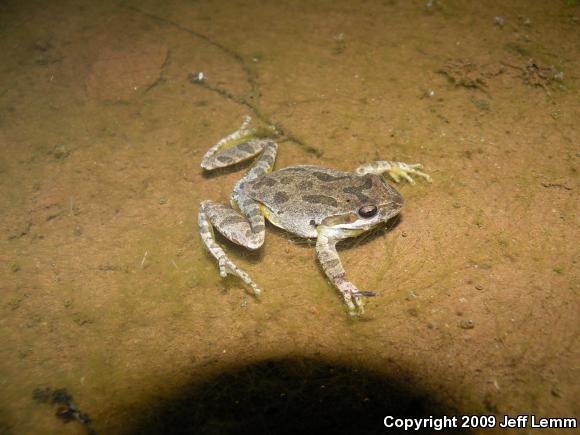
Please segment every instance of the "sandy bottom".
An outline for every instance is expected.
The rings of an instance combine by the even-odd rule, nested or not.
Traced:
[[[246,433],[310,433],[330,429],[337,433],[385,433],[384,416],[461,415],[579,417],[579,231],[580,9],[577,1],[304,1],[262,2],[257,0],[221,1],[18,1],[0,3],[0,433],[15,434]],[[215,262],[204,250],[196,230],[198,202],[207,199],[227,201],[231,188],[248,166],[205,177],[198,164],[209,146],[238,127],[247,114],[258,123],[275,123],[282,133],[277,167],[308,163],[346,170],[377,158],[421,163],[435,181],[397,187],[407,200],[400,219],[382,230],[348,243],[340,253],[350,278],[359,288],[380,293],[368,301],[366,317],[352,321],[318,266],[313,246],[269,225],[265,247],[253,255],[219,239],[231,256],[265,291],[259,301],[235,278],[220,279]],[[515,433],[556,433],[555,429],[536,430],[528,425]]]

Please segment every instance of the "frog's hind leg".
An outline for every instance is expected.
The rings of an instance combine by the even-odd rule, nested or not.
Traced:
[[[241,214],[237,211],[225,205],[212,201],[203,201],[201,204],[198,217],[198,224],[201,237],[209,252],[217,259],[220,271],[220,275],[224,277],[228,274],[236,275],[252,288],[255,295],[259,295],[261,291],[254,281],[250,278],[248,274],[235,265],[216,241],[213,230],[214,227],[223,235],[231,241],[241,245],[250,249],[257,249],[263,244],[265,231],[263,216],[261,216],[261,228],[259,223],[260,219],[256,219],[257,223],[253,228],[251,223]],[[255,204],[255,210],[260,213],[259,207]]]
[[[426,181],[431,182],[432,180],[429,175],[420,171],[422,164],[408,164],[403,162],[387,161],[375,161],[361,166],[354,171],[361,176],[369,173],[379,175],[387,172],[395,182],[399,183],[402,178],[406,180],[411,184],[415,184],[415,182],[410,175],[416,175],[426,179]]]
[[[206,170],[212,170],[229,166],[252,158],[260,153],[270,141],[258,138],[255,136],[259,130],[248,127],[252,117],[247,116],[239,129],[222,139],[207,151],[202,160],[201,167]]]
[[[245,184],[271,171],[275,161],[277,150],[277,144],[271,140],[265,139],[256,139],[251,136],[256,132],[247,127],[250,121],[248,116],[240,129],[223,139],[211,148],[205,156],[201,164],[204,169],[209,170],[234,164],[250,158],[261,153],[260,157],[248,172],[235,186],[231,196],[231,207],[212,201],[203,201],[200,206],[198,222],[201,237],[208,250],[218,261],[221,276],[224,277],[228,274],[236,275],[253,288],[255,294],[259,295],[261,291],[248,275],[234,264],[215,240],[213,229],[216,229],[229,240],[244,247],[254,250],[262,246],[265,238],[265,220],[258,202],[248,197],[245,192]]]

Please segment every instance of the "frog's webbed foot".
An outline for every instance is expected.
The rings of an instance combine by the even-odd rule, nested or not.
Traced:
[[[380,175],[386,172],[395,182],[399,183],[403,178],[411,184],[415,184],[415,182],[411,176],[412,175],[418,176],[424,178],[427,182],[432,182],[431,176],[419,170],[423,166],[420,164],[408,164],[403,162],[385,161],[377,161],[360,166],[355,172],[359,175],[364,175],[370,173]]]
[[[345,279],[340,279],[335,282],[333,282],[341,293],[348,309],[349,315],[354,317],[364,315],[364,296],[375,296],[375,292],[360,291],[350,282]]]

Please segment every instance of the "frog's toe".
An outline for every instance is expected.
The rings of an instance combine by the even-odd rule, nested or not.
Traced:
[[[348,310],[348,314],[352,317],[359,317],[364,311],[364,309],[361,310],[360,308],[351,301],[349,305],[349,303],[347,303]]]
[[[432,178],[427,174],[419,170],[420,168],[421,170],[423,166],[420,164],[414,164],[410,165],[406,165],[409,167],[406,169],[406,173],[412,174],[424,178],[427,182],[432,182]]]
[[[343,298],[348,310],[349,315],[355,317],[359,315],[359,311],[358,307],[359,303],[356,300],[356,296],[349,292],[343,292]]]
[[[374,296],[375,292],[360,291],[351,283],[347,281],[344,281],[337,284],[337,286],[342,294],[343,298],[348,310],[349,315],[353,317],[357,317],[364,314],[364,296]]]
[[[411,184],[415,184],[415,182],[409,174],[411,173],[415,173],[415,170],[410,168],[404,168],[401,164],[401,166],[394,167],[388,171],[390,176],[396,183],[400,183],[401,179],[405,179],[407,181]]]
[[[358,293],[353,295],[353,299],[355,307],[354,311],[350,310],[349,313],[351,316],[356,317],[360,316],[364,314],[364,298]]]
[[[423,178],[428,182],[431,183],[432,181],[432,177],[427,174],[420,171],[416,171],[415,174]]]
[[[432,182],[431,177],[427,174],[419,170],[423,166],[420,164],[409,164],[398,162],[398,164],[393,166],[392,168],[387,171],[391,177],[395,182],[399,183],[402,177],[411,184],[415,184],[415,180],[410,176],[413,175],[418,176],[424,178],[427,182]]]
[[[239,277],[245,283],[251,287],[255,296],[260,296],[261,290],[248,274],[239,268],[230,260],[226,258],[221,258],[219,261],[220,277],[225,278],[229,274]]]
[[[408,175],[409,174],[403,172],[401,175],[403,178],[411,184],[414,185],[415,183],[415,182],[412,177]]]
[[[389,176],[397,183],[399,183],[401,180],[401,175],[402,175],[398,170],[392,169],[394,170],[388,171]]]
[[[218,263],[219,267],[220,275],[222,278],[225,278],[230,271],[228,271],[228,264],[227,266],[228,260],[225,258],[220,258]]]

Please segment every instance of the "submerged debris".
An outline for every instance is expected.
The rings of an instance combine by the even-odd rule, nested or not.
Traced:
[[[542,182],[541,185],[546,188],[561,188],[569,191],[573,188],[565,185],[566,184],[556,183]]]
[[[61,160],[66,158],[69,156],[70,152],[65,146],[61,144],[57,144],[49,153],[50,154],[56,159]]]
[[[203,72],[196,72],[194,73],[190,73],[188,76],[189,79],[191,83],[198,83],[203,81],[205,77]]]
[[[66,423],[76,420],[84,426],[88,435],[96,435],[96,433],[90,424],[91,420],[88,414],[82,413],[74,403],[72,395],[68,393],[66,389],[52,389],[48,387],[40,387],[33,390],[32,397],[37,403],[45,403],[53,405],[57,405],[55,416]]]
[[[552,65],[547,67],[540,64],[533,59],[529,59],[525,65],[521,66],[506,62],[502,62],[503,65],[519,72],[518,75],[526,85],[534,87],[540,87],[546,90],[555,81],[562,82],[564,79],[564,72],[558,70]]]
[[[474,320],[467,319],[463,319],[459,321],[458,326],[462,329],[473,329],[475,325],[473,321]]]
[[[346,48],[345,35],[343,32],[336,34],[333,38],[335,45],[333,50],[333,54],[340,54],[344,52]]]
[[[556,72],[554,67],[544,67],[540,65],[531,58],[524,69],[523,68],[522,78],[525,83],[531,86],[538,86],[544,88],[553,80],[563,80],[563,71]]]
[[[481,74],[478,67],[476,64],[459,59],[455,60],[450,60],[441,68],[436,72],[447,77],[448,80],[457,87],[461,87],[480,90],[486,92],[487,84],[482,73]]]

